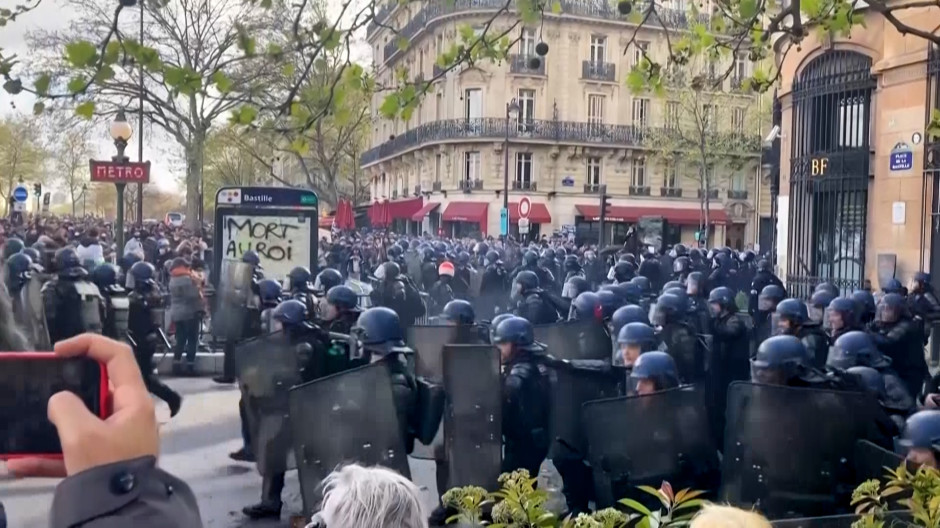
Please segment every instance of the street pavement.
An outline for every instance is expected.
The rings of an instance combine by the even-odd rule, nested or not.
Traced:
[[[228,458],[229,453],[239,448],[241,444],[238,410],[238,390],[233,386],[220,386],[205,378],[168,379],[169,385],[184,395],[182,411],[171,422],[166,404],[157,401],[157,416],[161,424],[161,451],[160,466],[188,483],[197,496],[204,526],[216,528],[287,526],[291,514],[300,514],[302,509],[296,472],[289,472],[283,496],[285,503],[281,521],[253,522],[244,518],[241,512],[243,506],[257,502],[260,498],[261,479],[253,465],[235,462]],[[9,526],[43,526],[48,524],[48,516],[57,479],[34,479],[13,481],[0,481],[0,501],[5,506]],[[425,504],[430,510],[437,501],[433,462],[411,459],[412,478],[421,487]]]

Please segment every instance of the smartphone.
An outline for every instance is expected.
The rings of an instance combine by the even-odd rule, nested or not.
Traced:
[[[0,353],[0,459],[29,457],[50,458],[61,458],[62,450],[56,428],[47,418],[47,404],[50,397],[58,392],[68,390],[77,395],[94,415],[106,418],[110,409],[107,371],[103,364],[89,358],[61,358],[51,353],[30,352],[26,353]]]

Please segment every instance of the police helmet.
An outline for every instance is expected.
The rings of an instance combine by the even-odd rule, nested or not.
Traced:
[[[441,316],[445,320],[460,325],[473,325],[475,321],[475,314],[473,306],[466,300],[457,299],[449,302],[444,306]]]
[[[654,381],[657,391],[662,391],[678,387],[679,383],[678,370],[674,360],[669,354],[659,351],[652,351],[641,354],[634,364],[630,376],[630,378],[635,390],[637,382],[641,380],[650,380]]]
[[[383,355],[391,352],[395,349],[405,347],[403,334],[399,317],[395,311],[386,307],[375,307],[367,309],[360,315],[352,331],[358,337],[365,350],[378,353]]]
[[[577,256],[572,254],[565,256],[564,261],[564,268],[566,272],[574,272],[580,270],[580,265]]]
[[[490,250],[485,255],[485,261],[487,265],[492,264],[500,260],[499,255],[496,251]]]
[[[639,287],[642,295],[644,296],[648,295],[651,291],[651,282],[647,277],[643,276],[637,276],[630,280]]]
[[[140,261],[132,265],[129,271],[129,273],[133,279],[134,287],[139,289],[153,284],[155,275],[155,269],[153,265],[148,262]]]
[[[680,286],[673,286],[663,291],[663,294],[675,295],[675,296],[686,299],[688,298],[688,295],[686,289]]]
[[[273,319],[280,322],[285,325],[292,325],[294,326],[304,324],[307,318],[307,306],[302,302],[295,299],[288,299],[278,304],[273,310],[272,315]]]
[[[517,274],[514,280],[514,284],[518,284],[521,289],[521,293],[531,290],[539,288],[540,284],[538,275],[531,271],[523,270]]]
[[[613,266],[614,277],[616,280],[621,282],[633,279],[636,270],[635,265],[626,261],[619,261]]]
[[[792,298],[782,300],[778,303],[775,312],[781,319],[787,320],[796,325],[801,325],[806,323],[809,318],[806,305],[798,299]]]
[[[29,278],[32,266],[32,259],[27,255],[23,253],[18,253],[9,257],[6,261],[6,273],[8,284],[15,282],[22,285]]]
[[[490,323],[489,332],[490,339],[491,343],[495,343],[495,332],[500,323],[505,320],[515,316],[514,314],[508,313],[504,313],[495,316]]]
[[[890,360],[883,356],[867,333],[860,331],[849,331],[837,338],[830,348],[829,355],[826,363],[828,367],[844,370],[856,366],[868,366],[876,369],[890,366]]]
[[[771,383],[784,384],[789,380],[799,374],[800,370],[811,364],[811,359],[804,345],[800,339],[791,335],[777,335],[764,340],[759,346],[755,357],[751,359],[751,369],[752,381],[760,383]],[[783,374],[783,378],[773,380],[767,375],[774,370]]]
[[[461,266],[465,266],[469,265],[470,261],[470,254],[465,251],[461,251],[457,256],[457,264]]]
[[[815,292],[810,299],[810,305],[817,308],[827,308],[832,301],[837,296],[830,291],[826,290],[820,290]]]
[[[382,263],[380,273],[382,278],[386,281],[391,281],[395,280],[400,276],[401,272],[400,266],[395,262],[388,262]]]
[[[771,262],[766,259],[759,259],[757,262],[757,271],[766,272],[771,272]]]
[[[133,252],[129,252],[124,255],[121,262],[122,268],[129,270],[135,264],[142,260],[138,254]]]
[[[326,268],[317,274],[313,287],[314,291],[321,292],[326,292],[335,286],[342,284],[343,280],[342,276],[338,270],[331,268]]]
[[[309,269],[303,266],[297,266],[290,270],[288,275],[290,290],[296,292],[308,292],[311,288],[311,281],[312,275]]]
[[[898,445],[908,448],[924,448],[936,451],[940,450],[940,410],[931,409],[919,411],[907,418],[905,425],[900,438],[898,440]]]
[[[30,257],[33,263],[40,265],[42,264],[42,256],[39,250],[31,247],[27,247],[22,249],[20,253],[24,254]]]
[[[658,298],[655,306],[654,315],[655,320],[653,323],[660,326],[681,316],[688,312],[688,299],[684,297],[680,297],[673,294],[664,294]]]
[[[676,273],[684,273],[688,272],[691,267],[691,262],[688,256],[678,256],[673,262],[673,271]]]
[[[282,286],[277,280],[271,279],[263,279],[258,284],[260,298],[262,303],[268,306],[276,305],[280,300],[282,293]]]
[[[54,260],[57,273],[67,273],[71,270],[77,268],[81,268],[81,263],[77,255],[77,253],[72,247],[65,247],[56,251]]]
[[[876,312],[876,306],[874,297],[871,292],[864,290],[858,290],[852,293],[851,298],[855,300],[859,308],[863,321],[870,321],[874,316]]]
[[[523,266],[530,267],[537,266],[539,257],[535,251],[529,250],[524,254],[523,259]]]
[[[601,307],[601,300],[597,293],[588,291],[580,294],[572,301],[569,316],[569,320],[593,320],[603,318],[603,310]]]
[[[168,250],[170,247],[170,241],[165,238],[160,238],[157,242],[157,248],[160,249]]]
[[[532,324],[526,319],[513,316],[500,322],[494,334],[494,344],[512,344],[516,349],[528,351],[540,351],[545,348],[535,341]]]
[[[615,285],[614,284],[612,291],[618,292],[620,297],[625,303],[636,304],[640,302],[642,296],[639,287],[635,284],[631,282],[627,282]]]
[[[100,291],[119,291],[122,289],[117,286],[118,278],[120,274],[118,267],[112,264],[104,263],[95,267],[90,274],[91,281],[98,287]]]
[[[735,297],[732,291],[726,287],[719,287],[711,290],[708,300],[709,304],[718,304],[722,310],[732,311],[736,311]]]
[[[649,348],[655,343],[656,337],[654,329],[650,325],[640,322],[632,322],[626,324],[619,330],[617,340],[618,344],[625,345],[639,345],[645,348]]]
[[[703,289],[705,280],[705,276],[702,272],[694,271],[688,274],[687,281],[687,292],[693,285],[698,288],[698,293],[703,293]]]
[[[596,293],[601,310],[601,317],[605,320],[609,319],[613,313],[621,304],[619,296],[611,290],[601,290]]]
[[[688,248],[683,244],[679,243],[673,247],[673,251],[677,257],[686,257],[688,254]]]
[[[886,282],[882,289],[884,293],[896,293],[900,294],[903,290],[903,285],[896,279],[892,278]]]
[[[627,324],[635,322],[641,323],[649,325],[648,313],[639,306],[634,304],[630,304],[621,307],[616,310],[611,317],[610,323],[614,333],[618,332]]]
[[[326,298],[327,302],[342,311],[348,311],[355,310],[358,305],[358,295],[352,289],[347,286],[341,284],[332,287],[327,291]]]
[[[764,300],[766,305],[775,305],[787,297],[786,291],[778,285],[774,284],[771,284],[764,287],[759,293],[759,303]]]
[[[556,256],[554,249],[550,248],[547,248],[542,251],[540,257],[547,260],[553,260],[557,257]]]
[[[856,303],[853,298],[840,297],[835,298],[829,303],[828,308],[830,311],[842,313],[844,318],[847,315],[853,317],[857,314],[857,309]]]
[[[590,284],[584,277],[576,276],[569,279],[565,284],[563,288],[562,295],[564,298],[573,299],[585,291],[590,291]]]
[[[241,260],[243,263],[247,263],[253,266],[260,266],[260,257],[256,252],[252,250],[248,250],[243,253]]]
[[[15,254],[20,252],[24,248],[24,244],[22,240],[16,237],[10,237],[6,242],[3,247],[3,257],[4,261],[8,260],[11,256]]]
[[[672,280],[665,283],[662,288],[662,293],[672,288],[678,288],[685,289],[680,281]]]

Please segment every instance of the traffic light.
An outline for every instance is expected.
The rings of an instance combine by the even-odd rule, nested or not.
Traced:
[[[599,214],[599,231],[598,248],[601,249],[605,246],[605,236],[606,224],[605,219],[607,215],[608,211],[611,206],[610,202],[610,198],[607,192],[606,184],[599,186],[600,203]]]
[[[33,185],[33,187],[35,196],[37,197],[41,196],[42,192],[42,185],[41,183],[37,183]]]

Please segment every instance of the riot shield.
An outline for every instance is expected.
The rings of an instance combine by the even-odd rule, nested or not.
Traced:
[[[648,485],[658,488],[662,481],[669,481],[674,489],[713,489],[718,477],[717,451],[709,429],[707,413],[701,393],[691,388],[678,388],[643,396],[619,398],[589,402],[584,405],[582,415],[588,446],[588,459],[593,469],[597,504],[599,508],[613,506],[616,500],[626,497],[637,498],[635,486]]]
[[[247,312],[249,299],[252,295],[251,289],[253,268],[250,264],[235,260],[223,260],[216,295],[217,306],[212,319],[212,333],[216,337],[232,341],[237,340],[243,336],[247,325]]]
[[[30,342],[38,350],[51,350],[51,342],[46,319],[42,294],[43,283],[40,278],[34,275],[20,290],[18,303],[21,309],[20,316],[23,320],[16,320],[21,324],[21,328],[25,331]]]
[[[480,486],[488,490],[495,489],[501,469],[502,452],[501,412],[502,402],[499,351],[491,345],[446,345],[443,350],[444,376],[447,398],[444,420],[445,451],[449,469],[448,488],[471,485]]]
[[[469,294],[472,298],[476,298],[480,295],[482,284],[483,274],[481,271],[471,268],[470,273]]]
[[[534,326],[534,333],[535,340],[546,345],[548,353],[558,359],[574,360],[593,359],[610,361],[612,356],[612,342],[603,325],[594,321],[586,320],[579,320]]]
[[[408,460],[393,396],[388,367],[380,362],[347,371],[294,387],[289,393],[289,409],[293,424],[293,447],[297,456],[298,474],[305,512],[309,517],[320,503],[319,487],[322,480],[340,464],[352,462],[367,465],[382,465],[410,478]]]
[[[443,382],[443,363],[442,354],[444,345],[455,343],[457,336],[457,327],[446,325],[415,325],[406,328],[405,335],[406,343],[416,351],[416,357],[415,372],[417,376],[421,376],[438,383]]]
[[[857,440],[855,447],[855,477],[857,484],[869,479],[873,479],[884,480],[886,473],[890,470],[895,470],[901,465],[905,463],[904,457],[881,447],[867,440]]]
[[[755,505],[769,518],[827,515],[849,511],[850,497],[856,481],[854,474],[856,440],[877,438],[876,414],[879,404],[867,393],[784,387],[736,382],[729,387],[727,399],[725,445],[722,472],[721,499],[737,506],[748,507]]]
[[[552,406],[551,433],[552,442],[548,457],[552,459],[562,456],[580,459],[587,455],[587,443],[581,421],[582,405],[589,401],[618,397],[618,386],[624,381],[627,374],[625,369],[615,367],[603,369],[580,365],[576,362],[555,361],[552,365],[555,377]]]
[[[288,414],[288,390],[301,381],[301,365],[305,362],[299,355],[297,345],[290,342],[288,336],[282,331],[250,339],[235,345],[234,358],[238,373],[239,383],[247,415],[250,435],[259,473],[267,475],[283,472],[292,467],[291,458],[291,426]]]
[[[113,314],[115,331],[119,339],[123,339],[126,335],[128,330],[128,323],[130,300],[127,296],[114,296],[110,299],[113,310]]]
[[[74,288],[80,300],[80,314],[84,331],[88,332],[101,333],[103,326],[101,315],[104,300],[99,290],[95,284],[87,281],[74,281]]]

